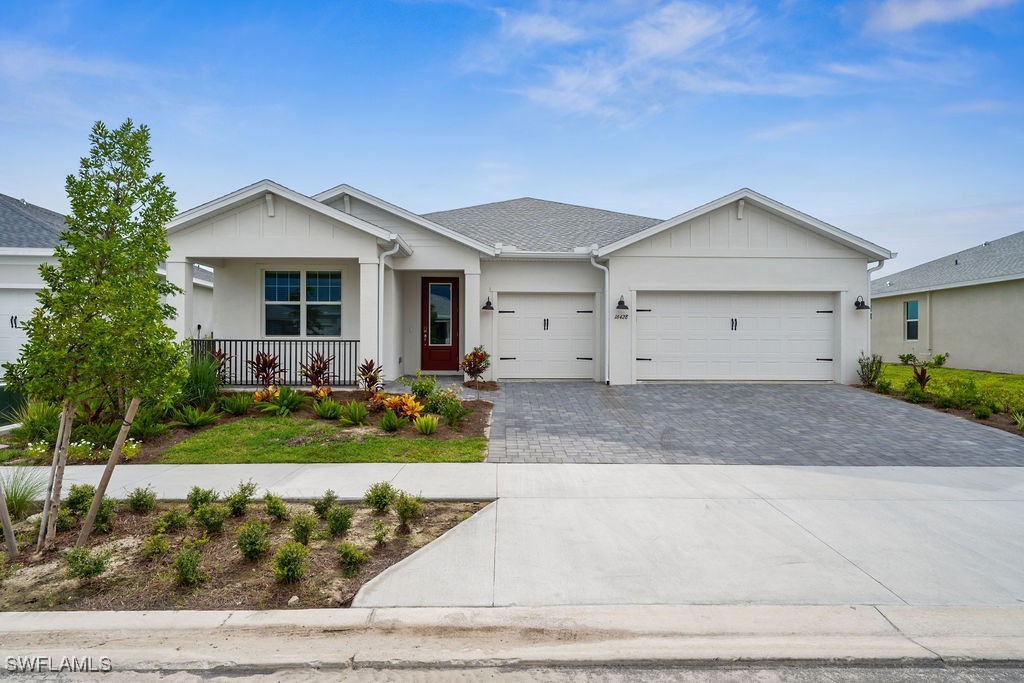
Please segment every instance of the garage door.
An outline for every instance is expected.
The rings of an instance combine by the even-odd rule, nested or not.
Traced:
[[[0,364],[14,360],[18,357],[21,345],[25,342],[26,338],[22,324],[31,317],[32,311],[36,304],[36,291],[29,289],[0,289]]]
[[[595,297],[591,294],[500,294],[496,312],[498,328],[498,377],[504,379],[526,378],[531,379],[593,378],[595,350],[594,345]]]
[[[834,360],[834,295],[827,293],[642,293],[638,293],[636,316],[636,378],[643,380],[832,380]]]

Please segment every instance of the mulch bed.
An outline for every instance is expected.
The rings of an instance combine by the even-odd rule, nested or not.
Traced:
[[[168,535],[172,552],[152,560],[145,560],[139,551],[143,538],[152,533],[153,524],[161,512],[172,506],[162,503],[154,512],[144,515],[132,514],[121,507],[108,534],[94,534],[90,546],[114,550],[111,566],[103,575],[91,580],[67,579],[61,551],[52,550],[36,557],[22,556],[14,566],[16,570],[0,582],[0,611],[59,610],[262,609],[348,607],[361,585],[484,507],[486,503],[424,502],[423,515],[413,520],[409,532],[394,532],[382,547],[371,538],[375,521],[380,520],[397,529],[399,521],[392,511],[380,518],[368,507],[357,505],[352,527],[341,539],[327,539],[323,521],[311,544],[304,578],[296,584],[277,583],[270,569],[274,551],[290,539],[289,522],[275,522],[266,515],[261,501],[252,503],[245,519],[257,519],[271,525],[271,550],[257,562],[245,562],[236,546],[237,531],[244,518],[229,518],[223,532],[212,535],[202,550],[201,570],[208,576],[199,587],[178,587],[172,563],[184,537],[198,538],[202,532],[193,520],[186,532]],[[336,549],[340,541],[352,542],[371,556],[355,577],[346,577],[339,562]],[[55,548],[71,548],[78,534],[77,529],[59,534]],[[289,513],[311,512],[310,504],[288,503]],[[18,526],[24,536],[31,535],[31,524],[22,521]]]
[[[477,381],[471,380],[463,383],[464,387],[476,390],[487,391],[497,391],[500,387],[496,381]]]

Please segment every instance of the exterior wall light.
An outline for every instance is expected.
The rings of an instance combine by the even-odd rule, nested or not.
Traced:
[[[620,297],[617,305],[616,310],[622,311],[629,310],[628,306],[624,300],[624,296],[620,295]]]
[[[862,296],[858,296],[855,301],[854,304],[856,310],[870,310],[870,305],[868,305]]]
[[[491,301],[490,297],[488,297],[485,303],[482,307],[482,310],[487,311],[493,311],[494,309],[493,305]]]

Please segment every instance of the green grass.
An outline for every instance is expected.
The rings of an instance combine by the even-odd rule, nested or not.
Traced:
[[[941,367],[929,369],[929,373],[933,378],[927,387],[929,392],[942,393],[950,381],[964,381],[969,379],[974,381],[981,395],[999,403],[1006,408],[1016,409],[1024,408],[1024,375],[994,373]],[[913,378],[912,367],[898,364],[885,364],[881,378],[889,380],[897,390],[901,390],[906,381]]]
[[[258,463],[421,462],[479,462],[485,458],[486,440],[482,438],[461,438],[446,440],[419,438],[363,436],[346,436],[336,427],[320,420],[271,417],[262,417],[233,421],[207,429],[168,449],[158,461],[162,463],[177,464],[227,463],[233,464]]]

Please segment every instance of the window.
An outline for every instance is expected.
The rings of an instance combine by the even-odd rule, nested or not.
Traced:
[[[341,337],[341,273],[336,271],[264,271],[265,336]]]
[[[429,328],[430,332],[429,345],[434,346],[448,346],[452,344],[452,285],[447,283],[429,283],[430,324]]]
[[[905,337],[906,341],[918,341],[918,328],[919,324],[918,309],[918,301],[913,300],[904,302],[905,316]]]

